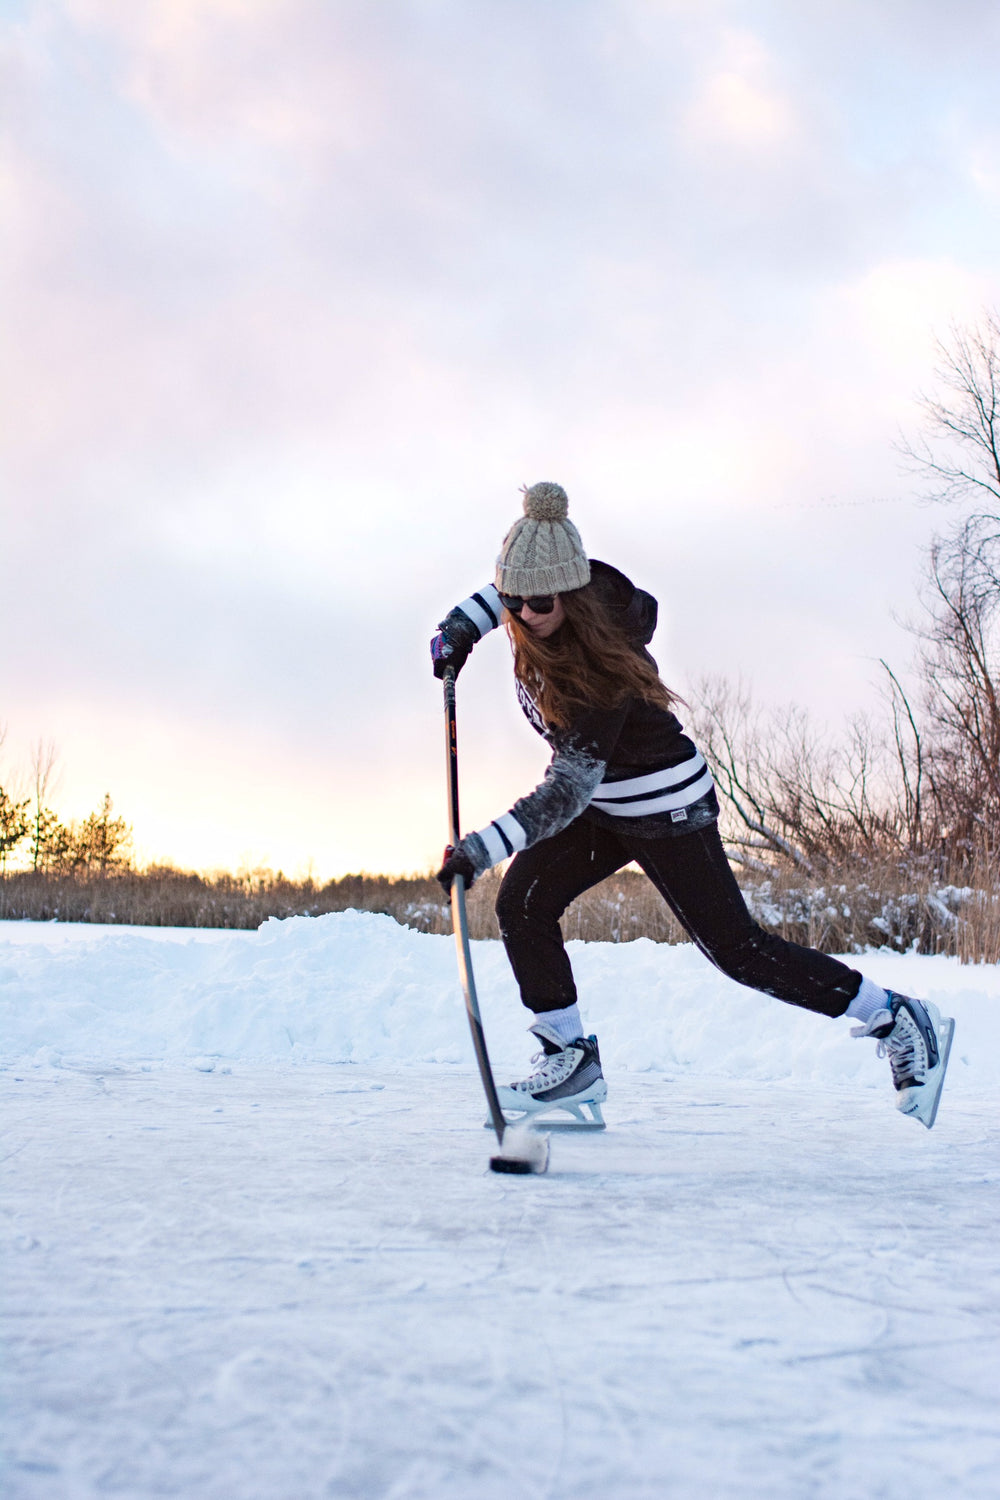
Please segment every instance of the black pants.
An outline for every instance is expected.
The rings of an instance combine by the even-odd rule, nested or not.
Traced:
[[[559,833],[516,855],[501,885],[496,906],[501,935],[525,1005],[537,1014],[575,1004],[577,993],[559,925],[560,916],[573,899],[634,859],[654,883],[690,937],[717,968],[738,982],[792,1004],[833,1017],[842,1015],[860,987],[862,975],[833,958],[766,932],[752,919],[728,862],[716,824],[671,838],[647,839],[607,830],[581,816]]]

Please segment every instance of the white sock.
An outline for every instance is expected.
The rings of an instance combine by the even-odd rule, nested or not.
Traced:
[[[537,1014],[535,1019],[551,1028],[561,1041],[567,1045],[579,1039],[583,1033],[583,1024],[578,1007],[576,1003],[564,1008]]]
[[[857,994],[847,1008],[846,1015],[866,1025],[878,1011],[889,1009],[889,997],[886,991],[868,978],[863,978]]]

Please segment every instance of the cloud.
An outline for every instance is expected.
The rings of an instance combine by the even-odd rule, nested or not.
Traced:
[[[119,91],[161,132],[216,154],[237,149],[252,177],[266,166],[266,153],[292,151],[312,157],[357,150],[377,134],[380,112],[377,69],[364,66],[365,7],[348,3],[329,8],[295,0],[141,0],[124,6],[109,0],[69,0],[67,10],[80,28],[111,51]],[[252,161],[252,152],[265,153],[265,161]]]
[[[968,174],[977,191],[994,206],[1000,203],[1000,133],[994,133],[992,137],[988,135],[982,136],[969,152],[967,162]]]
[[[794,142],[797,134],[795,112],[789,100],[774,80],[775,64],[772,56],[757,37],[748,32],[725,29],[721,32],[718,61],[700,88],[696,98],[686,112],[685,122],[689,139],[696,144],[731,147],[741,151],[770,151]]]
[[[996,294],[996,280],[950,258],[932,259],[899,257],[871,266],[859,279],[844,287],[832,307],[851,318],[857,335],[879,359],[882,376],[895,382],[906,377],[928,359],[932,335],[945,336],[951,322],[974,322],[983,308]]]
[[[3,37],[10,117],[0,175],[6,217],[5,530],[8,608],[34,623],[3,708],[26,738],[106,721],[122,778],[176,727],[192,785],[199,751],[218,765],[267,733],[266,763],[309,783],[321,762],[342,790],[389,745],[424,732],[425,634],[452,600],[483,580],[517,505],[517,485],[548,474],[566,483],[590,549],[647,574],[664,599],[664,661],[688,676],[709,665],[751,670],[769,690],[820,696],[827,666],[845,694],[866,672],[858,663],[912,575],[910,540],[895,545],[874,589],[840,619],[836,608],[893,529],[867,501],[902,499],[890,444],[911,393],[927,378],[931,327],[997,294],[981,117],[994,80],[976,49],[936,40],[945,23],[923,6],[915,39],[891,7],[778,7],[515,0],[446,0],[433,6],[302,0],[72,0],[27,5]],[[478,746],[499,789],[505,757]],[[95,729],[78,752],[96,767],[101,737]],[[132,718],[156,730],[128,741]],[[832,571],[810,587],[818,556]],[[360,704],[367,738],[351,739]]]

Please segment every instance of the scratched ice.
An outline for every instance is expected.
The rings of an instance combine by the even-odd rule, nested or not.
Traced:
[[[411,934],[385,918],[352,914],[266,925],[257,935],[0,926],[0,1032],[3,1044],[4,1495],[13,1500],[180,1496],[187,1500],[644,1500],[734,1497],[994,1500],[1000,1489],[1000,1124],[993,1059],[1000,1043],[1000,970],[874,953],[862,962],[872,976],[933,998],[959,1021],[951,1077],[932,1133],[893,1111],[885,1066],[840,1023],[827,1023],[732,986],[692,951],[642,943],[574,948],[588,1024],[601,1036],[610,1082],[606,1135],[554,1139],[550,1175],[515,1179],[489,1174],[482,1104],[469,1053],[449,940]],[[501,951],[480,943],[475,954],[488,1031],[501,1077],[521,1072],[530,1050]]]

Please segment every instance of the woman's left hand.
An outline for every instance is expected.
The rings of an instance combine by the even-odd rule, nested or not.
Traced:
[[[455,875],[462,875],[466,890],[471,888],[477,876],[476,868],[463,846],[463,841],[456,846],[447,846],[444,853],[442,866],[435,877],[449,895]]]

